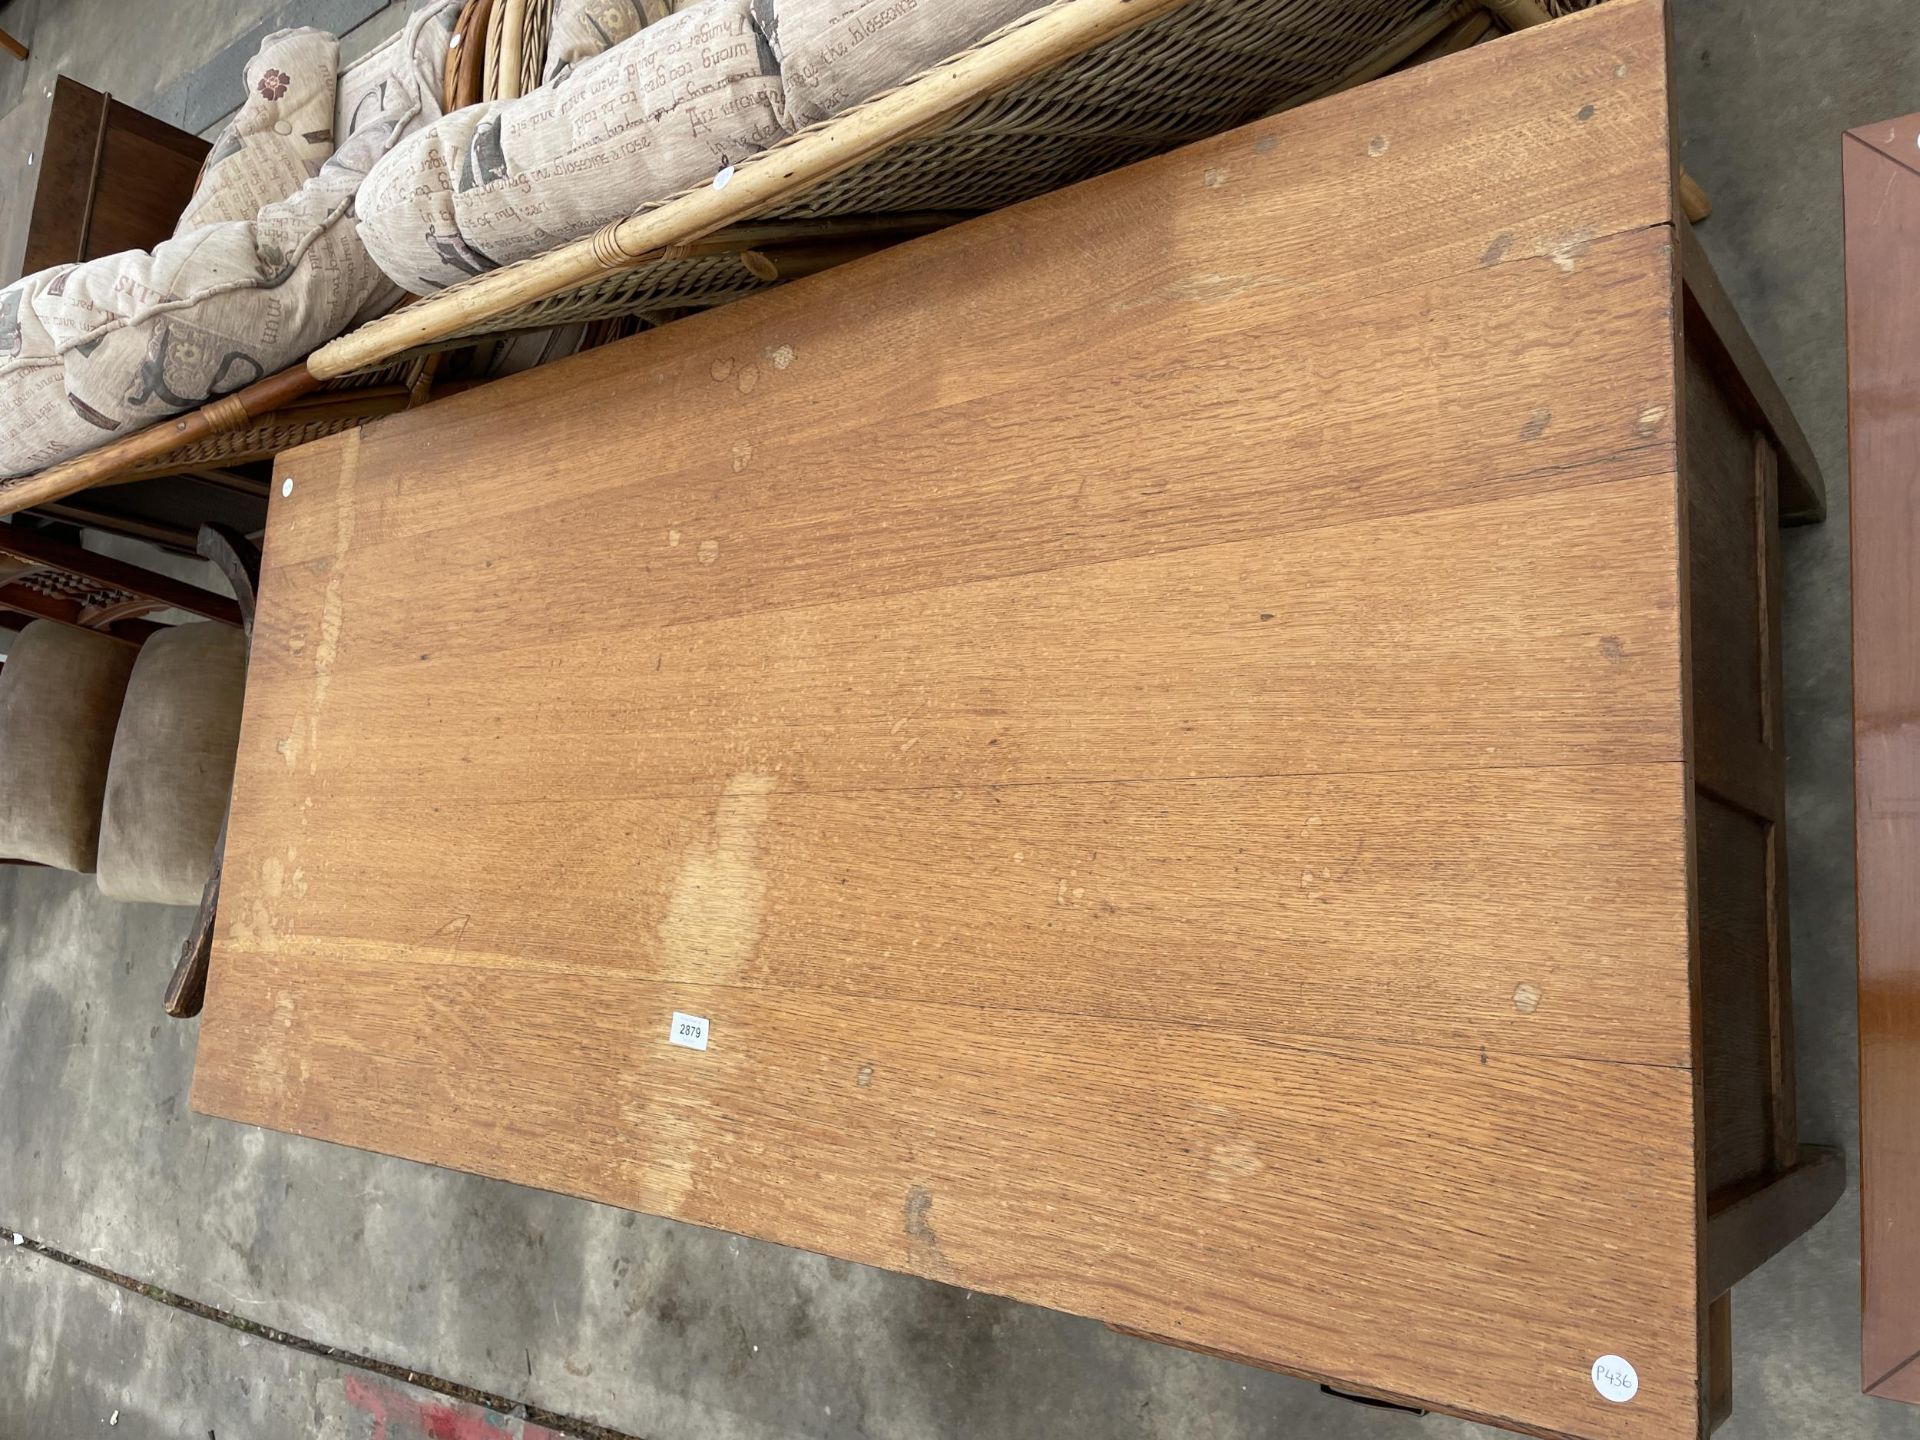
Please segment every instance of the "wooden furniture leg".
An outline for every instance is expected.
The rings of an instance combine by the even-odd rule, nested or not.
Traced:
[[[1840,1151],[1800,1145],[1795,1087],[1785,830],[1786,789],[1781,650],[1781,522],[1818,520],[1825,512],[1824,488],[1810,447],[1687,222],[1676,220],[1683,344],[1683,459],[1692,547],[1687,584],[1695,675],[1693,736],[1697,913],[1699,918],[1707,1195],[1699,1252],[1703,1392],[1709,1423],[1718,1424],[1732,1411],[1731,1289],[1826,1215],[1844,1190],[1845,1169]]]
[[[1709,1296],[1719,1297],[1806,1231],[1832,1208],[1845,1189],[1845,1156],[1837,1147],[1801,1146],[1796,1163],[1759,1188],[1708,1214],[1702,1261],[1702,1290]]]
[[[186,939],[163,1001],[164,1010],[171,1018],[186,1019],[199,1015],[203,1004],[223,866],[227,824],[223,816],[206,884],[193,927]],[[252,543],[227,527],[209,524],[202,527],[199,540],[200,553],[219,567],[234,591],[249,642],[254,626],[261,555]]]
[[[1710,198],[1696,180],[1683,167],[1677,170],[1677,181],[1680,204],[1687,221],[1696,224],[1710,217],[1712,210]]]
[[[1735,1283],[1754,1271],[1819,1221],[1845,1193],[1844,1153],[1835,1148],[1804,1146],[1799,1149],[1798,1163],[1758,1189],[1708,1215],[1701,1262],[1702,1292],[1714,1298],[1708,1304],[1704,1361],[1709,1429],[1717,1429],[1733,1412],[1731,1289]]]
[[[24,61],[29,57],[29,50],[27,46],[3,30],[0,30],[0,48],[10,52],[17,60]]]
[[[1731,1294],[1723,1294],[1711,1303],[1707,1315],[1706,1377],[1708,1430],[1715,1430],[1731,1416],[1733,1405],[1733,1372]]]

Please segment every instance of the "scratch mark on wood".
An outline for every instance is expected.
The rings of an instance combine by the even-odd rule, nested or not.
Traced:
[[[908,1190],[905,1205],[905,1232],[914,1243],[914,1248],[928,1257],[938,1261],[944,1260],[940,1253],[938,1239],[930,1218],[934,1197],[927,1187],[915,1185]]]

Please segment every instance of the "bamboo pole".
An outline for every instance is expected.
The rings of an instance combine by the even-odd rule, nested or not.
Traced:
[[[1688,221],[1697,224],[1709,217],[1712,211],[1711,202],[1705,191],[1683,167],[1677,171],[1677,183],[1679,202]]]
[[[0,514],[8,514],[61,499],[134,467],[216,434],[230,432],[317,389],[322,382],[304,365],[297,365],[199,409],[150,427],[10,484],[0,480]]]
[[[912,136],[930,129],[980,99],[1177,8],[1190,0],[1066,0],[991,38],[916,80],[741,162],[727,178],[685,193],[652,210],[609,225],[593,235],[454,287],[323,346],[309,358],[308,367],[320,380],[337,378],[615,271],[665,256],[671,248],[697,241],[728,225],[762,214],[773,204],[813,187]]]
[[[1512,30],[1516,30],[1546,23],[1552,18],[1537,0],[1485,0],[1486,7]]]
[[[1459,7],[1429,16],[1411,25],[1369,57],[1360,66],[1337,79],[1287,101],[1269,114],[1277,114],[1369,83],[1406,63],[1459,20]]]
[[[505,0],[505,11],[502,28],[499,67],[499,85],[496,94],[488,98],[503,100],[518,99],[522,93],[522,69],[526,0]]]
[[[493,0],[469,0],[460,15],[450,46],[443,97],[443,111],[449,112],[475,104],[483,98],[489,30]]]
[[[1409,60],[1410,65],[1426,64],[1473,47],[1485,39],[1494,28],[1494,19],[1488,11],[1476,11],[1457,21],[1441,35],[1424,47]]]

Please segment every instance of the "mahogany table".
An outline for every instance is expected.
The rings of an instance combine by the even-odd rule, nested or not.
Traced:
[[[1089,1315],[1140,1334],[1543,1435],[1664,1438],[1701,1433],[1728,1405],[1728,1290],[1833,1203],[1840,1167],[1795,1133],[1785,916],[1776,518],[1818,519],[1823,492],[1804,440],[1675,209],[1665,14],[1653,0],[1619,0],[723,309],[283,456],[271,515],[222,905],[193,1098],[203,1111],[532,1184]]]
[[[1853,564],[1854,710],[1861,1091],[1863,1388],[1878,1396],[1920,1403],[1920,600],[1914,582],[1920,571],[1920,114],[1849,131],[1844,146],[1850,429],[1850,508]]]

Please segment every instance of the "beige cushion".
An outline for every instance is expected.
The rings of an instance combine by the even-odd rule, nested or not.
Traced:
[[[130,643],[42,619],[29,624],[12,644],[0,681],[0,855],[87,873],[95,868],[102,805],[115,727],[136,654]]]
[[[251,219],[220,221],[162,242],[153,252],[132,251],[38,272],[0,291],[0,477],[29,473],[277,372],[358,322],[391,308],[402,297],[361,248],[353,220],[354,194],[375,160],[400,138],[437,117],[447,48],[459,0],[434,0],[410,19],[402,43],[387,53],[394,67],[356,110],[356,124],[313,179]]]
[[[1041,6],[1044,0],[777,0],[778,22],[772,37],[784,78],[783,121],[796,131],[905,81],[938,62],[974,44],[1013,19]]]
[[[393,84],[409,84],[408,77],[416,67],[422,34],[415,25],[429,26],[429,33],[446,25],[445,41],[451,41],[452,29],[465,0],[416,0],[415,13],[396,31],[341,71],[337,78],[333,129],[336,137],[347,137],[365,129],[368,121],[387,109],[387,95]],[[448,19],[442,11],[444,3],[451,3],[452,18]],[[446,54],[442,49],[440,75],[444,77]],[[434,91],[436,116],[441,91]]]
[[[629,38],[646,25],[639,0],[555,0],[542,85],[549,85],[571,72],[580,62],[598,55]]]
[[[97,883],[104,894],[118,900],[184,905],[199,904],[231,788],[237,751],[246,667],[245,639],[238,628],[198,622],[161,631],[146,642],[133,669],[113,740],[99,834]]]
[[[334,118],[338,46],[333,37],[313,29],[295,29],[270,34],[246,70],[247,98],[213,146],[194,194],[174,231],[179,236],[220,221],[250,220],[269,205],[286,199],[317,174],[334,150]]]
[[[516,100],[489,102],[453,112],[396,147],[372,170],[357,199],[361,240],[395,284],[415,292],[431,291],[590,233],[608,222],[712,177],[784,136],[777,112],[783,94],[777,66],[746,0],[707,1],[649,25],[603,53],[581,60],[565,75]]]

